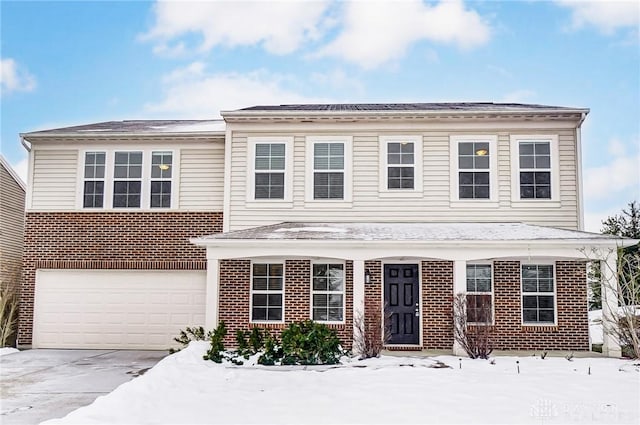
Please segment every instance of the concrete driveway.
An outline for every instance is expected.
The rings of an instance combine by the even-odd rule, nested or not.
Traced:
[[[99,396],[107,394],[120,385],[142,374],[167,355],[167,351],[97,350],[69,350],[35,349],[0,356],[0,424],[37,424],[48,419],[59,418],[80,407],[90,404]]]

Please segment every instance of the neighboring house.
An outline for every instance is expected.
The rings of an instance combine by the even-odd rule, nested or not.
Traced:
[[[22,267],[23,255],[23,241],[25,206],[25,184],[15,172],[2,155],[0,155],[0,287],[4,288],[8,286],[19,290],[19,284]]]
[[[280,332],[290,321],[312,319],[336,329],[346,347],[352,344],[355,318],[362,317],[371,324],[382,316],[391,332],[387,347],[408,350],[453,348],[454,294],[467,293],[469,321],[489,321],[494,325],[496,349],[589,350],[584,248],[614,249],[634,241],[583,232],[580,129],[588,109],[535,105],[479,103],[260,106],[222,113],[224,121],[134,121],[112,122],[21,134],[30,154],[24,275],[19,343],[39,347],[112,348],[165,348],[180,328],[199,324],[211,329],[224,319],[228,329],[227,344],[234,344],[235,330],[258,326]],[[606,338],[604,350],[612,356],[620,352],[614,341]],[[615,293],[605,290],[609,307],[615,303]],[[487,303],[491,306],[488,316],[477,307]],[[374,337],[380,337],[381,324],[373,327]]]

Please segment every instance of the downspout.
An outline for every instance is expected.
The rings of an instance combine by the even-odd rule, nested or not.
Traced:
[[[584,197],[583,192],[582,153],[581,126],[586,118],[587,113],[583,112],[579,121],[576,127],[576,148],[577,164],[578,196],[578,230],[583,231],[584,229]]]
[[[20,136],[20,143],[28,153],[27,183],[25,201],[25,211],[31,208],[32,202],[32,179],[33,161],[32,146],[25,138],[21,133]]]

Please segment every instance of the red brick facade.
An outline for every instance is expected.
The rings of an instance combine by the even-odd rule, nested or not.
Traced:
[[[422,273],[422,321],[423,349],[450,349],[453,345],[453,261],[423,261],[421,265]]]
[[[555,277],[557,304],[557,326],[523,326],[521,316],[521,300],[520,261],[494,261],[494,294],[495,328],[494,345],[496,349],[515,350],[567,350],[578,351],[590,349],[589,342],[587,291],[586,278],[586,263],[577,261],[556,261],[555,266]]]
[[[27,212],[25,222],[25,243],[18,344],[31,345],[32,334],[35,281],[35,271],[39,268],[76,269],[152,269],[181,270],[206,269],[205,249],[189,243],[190,238],[221,232],[222,228],[222,213],[218,212],[100,212]]]
[[[255,326],[267,329],[279,336],[282,330],[291,322],[311,319],[311,260],[286,260],[284,271],[284,323],[250,323],[250,306],[251,260],[223,260],[220,265],[219,314],[219,320],[224,320],[227,330],[227,335],[225,339],[225,345],[231,347],[236,345],[235,337],[238,329],[248,330]],[[345,299],[346,309],[344,313],[345,319],[345,324],[328,324],[329,327],[336,330],[344,348],[351,348],[353,335],[353,265],[352,261],[347,261],[345,267]]]

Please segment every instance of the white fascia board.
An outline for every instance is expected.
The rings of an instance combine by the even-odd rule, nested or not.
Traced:
[[[42,141],[49,139],[63,139],[67,142],[77,141],[84,142],[88,139],[105,139],[116,138],[120,139],[125,138],[129,139],[136,138],[146,138],[150,139],[157,138],[188,137],[199,138],[207,138],[214,137],[225,138],[225,131],[211,131],[209,132],[169,132],[155,133],[145,132],[141,133],[121,132],[111,132],[107,133],[93,132],[88,132],[80,134],[76,133],[61,133],[49,134],[27,133],[20,133],[19,136],[23,139],[31,143]]]
[[[633,240],[593,240],[529,241],[378,241],[294,240],[239,240],[201,239],[193,238],[190,242],[207,248],[207,258],[247,258],[259,256],[277,256],[318,257],[352,259],[369,259],[391,257],[435,258],[453,260],[468,260],[499,257],[526,257],[530,256],[559,257],[579,259],[587,259],[581,249],[599,248],[612,249],[637,243]]]
[[[245,117],[257,117],[261,116],[270,117],[276,117],[283,116],[287,117],[310,116],[408,116],[422,115],[435,116],[467,115],[471,114],[512,115],[516,116],[521,115],[542,115],[551,113],[560,114],[585,114],[589,112],[589,109],[580,108],[572,109],[567,109],[547,108],[549,109],[525,110],[511,110],[511,111],[495,109],[481,110],[378,110],[338,110],[286,110],[288,111],[279,110],[223,111],[219,112],[226,121],[226,118]]]

